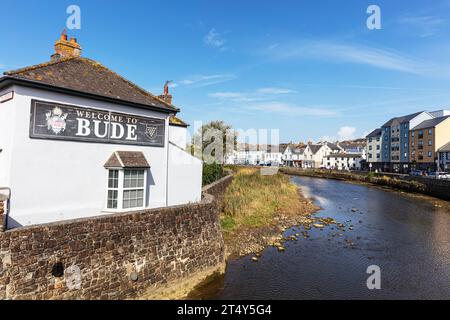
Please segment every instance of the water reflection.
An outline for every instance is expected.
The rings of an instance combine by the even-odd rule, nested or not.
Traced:
[[[258,263],[251,262],[251,256],[229,262],[226,274],[223,278],[210,284],[207,292],[201,290],[197,292],[197,298],[234,299],[450,299],[450,212],[445,208],[436,207],[436,201],[360,185],[354,185],[338,181],[296,177],[292,180],[299,185],[304,195],[313,199],[323,208],[317,215],[333,218],[340,222],[355,226],[353,231],[341,232],[329,225],[323,232],[317,229],[310,231],[311,238],[286,243],[286,252],[280,254],[275,248],[267,248]],[[380,266],[382,273],[382,290],[371,291],[366,288],[367,267],[374,264]],[[303,229],[296,228],[286,231],[286,237]],[[354,247],[347,244],[354,243]]]

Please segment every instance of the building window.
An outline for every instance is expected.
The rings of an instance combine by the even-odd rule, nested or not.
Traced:
[[[429,151],[428,153],[428,157],[432,157],[432,151]]]
[[[423,139],[423,131],[419,131],[418,137],[419,139]]]
[[[430,138],[428,141],[428,146],[432,146],[432,141]]]
[[[142,208],[144,203],[144,192],[145,174],[145,170],[124,170],[124,175],[123,198],[123,209],[136,208]]]
[[[127,169],[119,170],[113,169],[115,170],[108,170],[108,182],[107,209],[117,209],[119,210],[144,208],[145,200],[146,170],[142,169]]]
[[[415,132],[413,132],[415,131],[411,132],[411,136],[414,137],[415,136]]]
[[[429,129],[428,132],[429,135],[432,135],[433,131],[432,133],[432,129]]]
[[[117,209],[118,205],[118,200],[119,178],[119,170],[109,170],[108,177],[108,191],[107,208],[110,209]]]

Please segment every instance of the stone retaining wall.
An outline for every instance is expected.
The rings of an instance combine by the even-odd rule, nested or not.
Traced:
[[[445,200],[450,201],[450,181],[436,180],[438,179],[422,178],[418,177],[388,176],[381,174],[364,175],[355,173],[324,170],[309,170],[289,168],[282,168],[280,171],[286,174],[293,175],[314,177],[350,181],[362,182],[389,187],[409,192],[421,193]]]
[[[0,196],[0,232],[2,232],[4,231],[5,221],[5,204],[2,198]]]
[[[191,279],[202,280],[201,278],[224,268],[224,244],[220,228],[217,200],[211,194],[204,194],[202,203],[111,215],[28,227],[0,232],[0,299],[120,299],[150,297],[157,297],[153,293],[170,289],[172,284],[189,283]],[[224,190],[229,182],[228,178],[210,188],[212,193],[218,194]]]

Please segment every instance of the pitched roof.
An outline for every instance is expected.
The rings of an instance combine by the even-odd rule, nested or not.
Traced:
[[[439,150],[437,151],[442,152],[450,152],[450,142],[448,142],[448,143],[443,146],[444,147],[439,148]]]
[[[185,127],[185,128],[189,127],[189,125],[179,118],[175,116],[171,116],[169,120],[169,124],[174,126]]]
[[[444,117],[440,117],[427,120],[426,120],[422,122],[418,125],[411,130],[417,130],[429,128],[432,128],[436,126],[442,122],[450,118],[450,116],[446,116]]]
[[[308,145],[312,153],[315,154],[323,147],[323,145],[317,144],[311,144],[309,145]]]
[[[381,136],[382,132],[383,131],[379,128],[377,129],[376,129],[366,136],[366,138],[370,138],[377,137]]]
[[[341,150],[341,148],[336,144],[327,142],[326,144],[331,150],[336,151]]]
[[[303,155],[306,148],[296,148],[292,150],[292,153],[295,154],[299,155]]]
[[[362,157],[362,154],[358,154],[354,153],[353,154],[349,153],[344,154],[338,153],[340,154],[331,154],[326,156],[328,159],[328,157],[333,158],[358,158]]]
[[[124,151],[115,151],[110,157],[107,161],[104,166],[106,168],[150,168],[150,166],[142,152]]]
[[[391,119],[386,123],[381,127],[391,126],[394,121],[396,120],[400,123],[408,122],[410,121],[425,111],[422,111],[418,112],[404,116],[399,117],[395,117]]]
[[[43,84],[54,87],[72,90],[76,92],[87,93],[95,96],[133,103],[140,105],[177,112],[177,108],[163,100],[155,96],[97,62],[93,60],[81,57],[69,57],[4,73],[5,77],[0,78],[0,82],[8,79],[12,79],[29,82]]]

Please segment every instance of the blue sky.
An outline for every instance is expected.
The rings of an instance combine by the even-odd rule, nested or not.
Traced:
[[[240,129],[280,129],[281,140],[286,142],[311,139],[361,137],[391,117],[421,110],[439,109],[450,105],[450,0],[418,1],[309,0],[305,1],[230,0],[148,1],[15,1],[2,2],[1,27],[0,71],[47,61],[53,50],[53,44],[66,24],[66,8],[73,3],[81,8],[82,30],[71,30],[68,35],[77,37],[83,48],[83,55],[98,61],[155,94],[160,93],[165,80],[175,80],[172,90],[175,105],[182,109],[181,117],[188,122],[221,119]],[[367,30],[367,6],[375,4],[381,8],[382,30]]]

